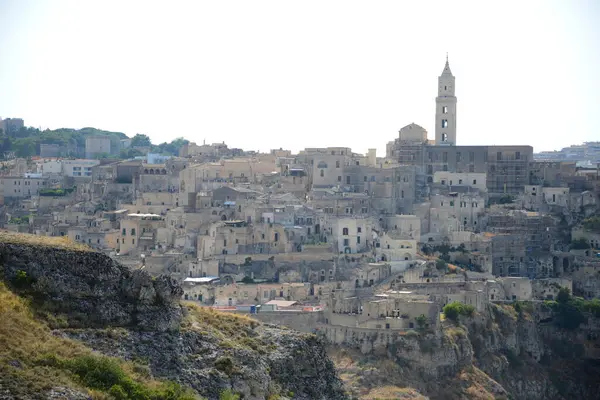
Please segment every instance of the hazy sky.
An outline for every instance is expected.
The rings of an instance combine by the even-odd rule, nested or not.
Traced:
[[[46,128],[91,126],[108,130],[148,134],[156,143],[182,136],[197,142],[226,142],[229,146],[265,150],[282,147],[297,151],[305,147],[348,146],[358,153],[375,146],[381,156],[387,142],[396,138],[398,129],[414,121],[426,128],[433,139],[437,78],[443,68],[447,51],[456,80],[458,144],[533,144],[535,151],[554,149],[588,140],[600,140],[600,0],[457,1],[284,1],[184,1],[0,0],[0,117],[23,117],[27,125]]]

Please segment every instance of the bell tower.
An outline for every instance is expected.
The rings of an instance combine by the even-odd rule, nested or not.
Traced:
[[[441,74],[438,79],[438,95],[436,98],[435,136],[435,141],[436,145],[456,145],[456,113],[457,99],[455,95],[455,79],[450,69],[447,55],[445,66]]]

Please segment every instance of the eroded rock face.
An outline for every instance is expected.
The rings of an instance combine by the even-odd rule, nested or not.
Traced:
[[[177,282],[165,275],[154,280],[144,271],[131,271],[103,254],[94,252],[87,252],[5,243],[0,243],[0,263],[3,267],[4,279],[9,282],[15,282],[20,271],[25,272],[27,281],[21,285],[21,289],[31,294],[38,305],[56,314],[64,314],[72,327],[82,327],[128,326],[143,330],[166,331],[177,329],[181,323],[182,313],[179,301],[183,292]]]
[[[333,364],[326,354],[324,345],[316,336],[262,325],[256,328],[256,334],[264,344],[264,348],[257,351],[252,349],[224,346],[223,339],[194,329],[183,329],[179,332],[148,332],[125,330],[115,333],[92,330],[70,330],[61,334],[82,342],[92,348],[105,354],[131,360],[146,360],[154,376],[179,382],[194,389],[207,399],[218,399],[222,390],[229,389],[249,400],[263,400],[276,393],[282,399],[290,398],[304,400],[343,400],[347,398]],[[232,360],[227,368],[219,367],[219,360]]]
[[[347,396],[333,364],[327,355],[323,344],[316,336],[257,323],[247,333],[253,337],[253,347],[244,343],[245,335],[235,341],[219,330],[208,331],[201,323],[184,320],[184,311],[180,303],[182,290],[177,282],[165,276],[152,278],[144,271],[131,271],[103,254],[0,242],[0,277],[20,292],[34,298],[33,307],[66,316],[69,323],[69,330],[56,329],[53,333],[75,339],[104,354],[147,363],[152,376],[178,382],[194,389],[201,395],[209,399],[218,399],[223,389],[229,389],[249,400],[260,400],[270,398],[310,400],[346,400]],[[46,398],[80,398],[78,392],[67,388],[55,388],[42,396]],[[0,399],[12,400],[11,393],[4,393],[0,385]],[[229,323],[214,317],[221,324]],[[227,325],[226,330],[237,329]]]
[[[584,343],[591,345],[591,341],[586,339],[586,334],[595,330],[592,326],[584,326],[572,331],[561,329],[551,323],[539,323],[551,315],[538,303],[531,312],[520,315],[513,311],[492,305],[488,306],[483,313],[463,321],[468,331],[469,339],[473,347],[475,365],[502,384],[505,389],[516,399],[579,399],[600,398],[600,381],[596,378],[600,372],[598,360],[592,360],[594,354],[586,354]]]

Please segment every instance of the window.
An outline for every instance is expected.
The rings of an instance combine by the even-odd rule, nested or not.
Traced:
[[[459,162],[462,160],[462,157],[460,152],[457,152],[456,155],[456,161]]]
[[[447,152],[443,152],[442,159],[443,162],[446,163],[448,162],[448,154]]]
[[[347,175],[346,180],[346,184],[348,184],[349,185],[351,180],[349,175],[348,177]]]
[[[469,154],[469,160],[470,162],[474,162],[475,155],[473,151],[470,151]]]
[[[368,178],[367,176],[364,176],[364,182],[367,182]]]
[[[447,106],[443,106],[442,108],[442,112],[443,114],[447,114],[448,112],[448,108]]]
[[[447,142],[448,141],[448,137],[446,133],[442,133],[441,137],[441,141],[443,142]]]
[[[476,179],[473,179],[473,185],[476,185],[477,183]]]
[[[345,246],[349,246],[349,239],[344,239],[343,244]]]
[[[320,171],[320,177],[324,177],[324,171],[322,168]]]
[[[448,120],[446,119],[442,119],[441,123],[441,127],[443,128],[447,128],[448,126]]]
[[[443,171],[448,171],[448,167],[447,164],[444,164],[443,167]]]
[[[362,228],[360,227],[358,227],[357,230],[358,233],[361,233],[362,232]]]
[[[343,228],[343,235],[345,235],[345,236],[349,234],[349,232],[348,228]]]
[[[338,161],[336,161],[336,168],[340,168],[340,162]]]
[[[124,227],[122,230],[122,236],[126,236],[126,230]]]
[[[475,169],[474,167],[475,166],[471,164],[470,166],[469,164],[469,172],[473,173]]]
[[[502,160],[502,152],[497,152],[497,157],[496,157],[498,161]]]
[[[226,247],[227,245],[227,241],[225,238],[224,240],[223,243],[224,241],[223,246]]]
[[[521,158],[520,153],[518,150],[515,154],[515,158],[516,160],[520,160]]]
[[[404,198],[404,192],[402,189],[401,194],[401,198]]]
[[[131,235],[133,236],[137,235],[136,234],[135,228],[132,228],[131,231]]]
[[[454,206],[454,201],[450,201],[450,205],[451,207]]]
[[[360,236],[357,236],[357,244],[360,244],[361,243],[360,238]]]
[[[135,239],[132,239],[132,245],[136,244],[135,243]]]
[[[459,184],[460,186],[463,182],[462,179],[459,179]]]
[[[337,179],[339,183],[340,182],[342,181],[342,177],[340,176],[339,175]]]

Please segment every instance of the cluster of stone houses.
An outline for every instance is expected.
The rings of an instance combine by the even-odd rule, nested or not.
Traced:
[[[561,286],[587,298],[600,296],[600,232],[584,228],[584,221],[599,214],[600,174],[572,167],[568,163],[534,161],[531,146],[456,146],[456,106],[454,79],[447,64],[439,80],[435,140],[428,140],[426,130],[413,123],[401,129],[396,139],[388,144],[385,157],[378,157],[374,148],[360,155],[345,147],[307,148],[297,154],[279,149],[266,154],[230,149],[224,144],[185,144],[178,157],[147,157],[121,161],[53,158],[16,159],[3,163],[0,178],[3,229],[52,236],[64,236],[103,252],[132,268],[143,268],[152,274],[168,274],[182,281],[185,299],[209,306],[260,306],[276,300],[294,310],[307,305],[325,305],[327,324],[365,329],[412,329],[423,314],[431,326],[437,326],[440,308],[452,301],[460,301],[480,309],[489,301],[553,299]],[[572,247],[570,238],[581,239],[578,248]]]

